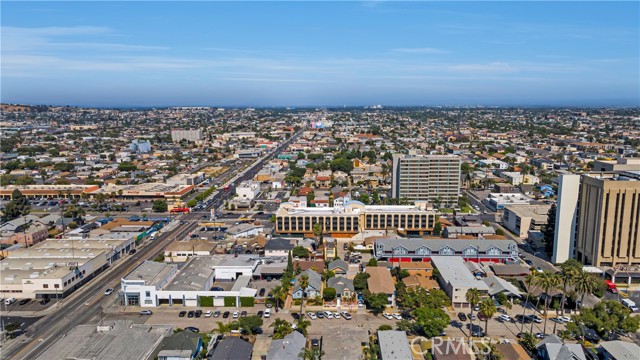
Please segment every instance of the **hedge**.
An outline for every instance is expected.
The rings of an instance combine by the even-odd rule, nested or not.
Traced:
[[[225,297],[224,298],[224,306],[227,307],[235,307],[236,305],[236,297],[232,297],[229,296]]]
[[[240,297],[240,306],[243,307],[253,307],[254,305],[254,301],[255,301],[254,297]]]
[[[211,296],[200,296],[199,298],[199,302],[201,307],[212,307],[214,306],[213,297]]]

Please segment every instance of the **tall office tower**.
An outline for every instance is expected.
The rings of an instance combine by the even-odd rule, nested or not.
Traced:
[[[171,130],[172,142],[178,142],[182,140],[194,141],[198,141],[203,139],[203,134],[202,130],[189,130],[179,129]]]
[[[456,206],[460,193],[460,168],[461,162],[459,157],[448,155],[409,155],[395,154],[393,160],[392,197],[397,198],[405,198],[411,200],[424,200],[433,202],[438,199],[445,205]]]
[[[613,266],[623,264],[632,265],[640,265],[640,237],[639,233],[640,219],[640,170],[638,171],[628,171],[593,173],[580,175],[576,204],[572,205],[571,200],[575,198],[575,180],[565,183],[562,178],[558,208],[563,207],[569,209],[563,221],[558,213],[555,231],[558,238],[554,251],[554,262],[561,262],[567,259],[562,254],[568,254],[567,258],[573,256],[585,265],[604,266]],[[570,220],[573,205],[578,218],[574,221]],[[571,239],[574,239],[574,255],[571,251]]]
[[[580,184],[580,175],[560,175],[559,180],[559,189],[556,210],[554,248],[552,259],[552,263],[562,263],[569,259],[574,257],[575,233],[578,216],[578,200]]]

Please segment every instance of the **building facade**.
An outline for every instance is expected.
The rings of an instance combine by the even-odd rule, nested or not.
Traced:
[[[460,158],[456,156],[446,155],[404,155],[398,154],[393,156],[392,197],[397,198],[405,198],[411,200],[440,201],[444,204],[452,205],[456,205],[460,194]]]
[[[175,129],[171,131],[172,142],[178,142],[182,140],[193,141],[199,141],[203,139],[203,134],[202,130],[189,130],[179,129]]]
[[[551,206],[549,205],[510,205],[503,208],[502,225],[522,239],[527,239],[529,230],[536,231],[541,231],[543,225],[547,224],[547,214]]]
[[[299,207],[289,202],[281,204],[276,214],[276,234],[301,234],[305,236],[313,236],[313,228],[315,224],[320,223],[324,233],[336,237],[350,237],[362,231],[369,230],[396,230],[403,233],[424,235],[432,233],[435,221],[435,212],[427,209],[427,203],[418,202],[411,206],[371,206],[346,198],[339,198],[334,200],[334,207]]]
[[[445,257],[457,257],[461,258],[465,261],[480,262],[504,262],[518,258],[518,248],[516,243],[511,240],[455,240],[441,239],[427,240],[400,238],[383,238],[375,241],[374,251],[373,255],[378,259],[394,262],[430,261],[432,257],[436,256]]]

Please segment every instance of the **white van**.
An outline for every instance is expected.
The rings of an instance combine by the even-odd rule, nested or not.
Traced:
[[[9,298],[5,299],[5,305],[10,305],[15,302],[17,301],[17,299],[12,297],[13,298]]]

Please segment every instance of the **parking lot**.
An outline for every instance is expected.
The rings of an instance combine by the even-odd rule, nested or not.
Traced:
[[[264,280],[252,280],[249,284],[249,286],[258,290],[258,293],[256,297],[258,299],[263,299],[267,298],[270,291],[281,284],[281,280],[274,280],[270,281]],[[259,295],[261,289],[265,289],[265,292],[263,296]]]

